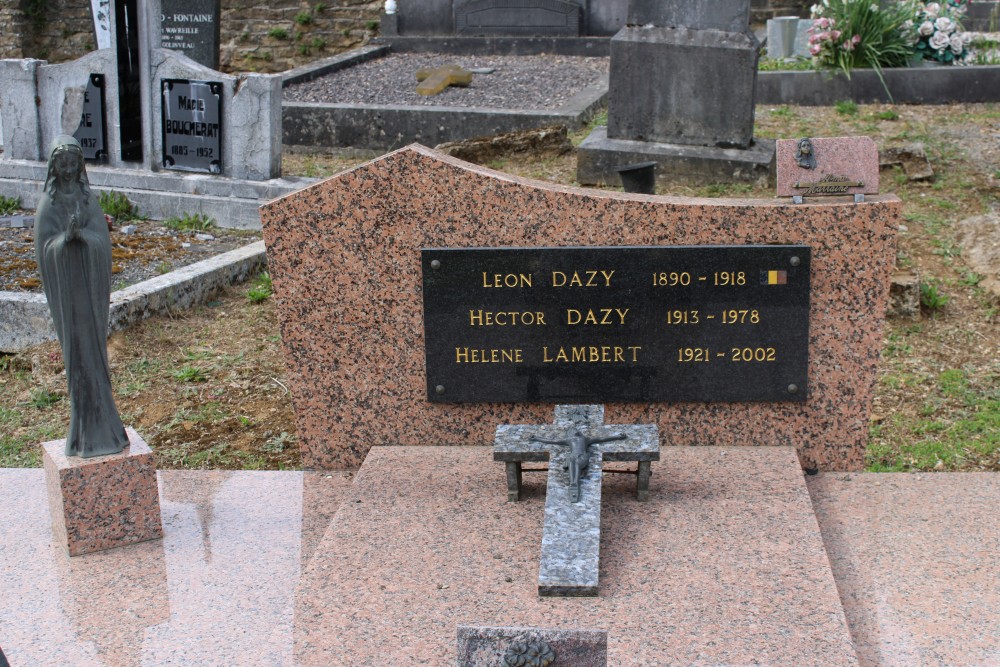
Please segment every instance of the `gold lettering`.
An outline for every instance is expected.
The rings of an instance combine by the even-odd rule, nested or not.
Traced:
[[[579,287],[592,287],[601,286],[610,287],[610,283],[615,270],[608,271],[604,270],[587,270],[583,271],[574,271],[570,274],[560,271],[552,271],[552,287],[559,287],[572,286]]]
[[[479,310],[469,310],[469,326],[489,326],[546,325],[544,311],[502,311],[498,312]]]
[[[597,311],[589,309],[584,312],[577,309],[566,309],[566,324],[571,326],[580,324],[601,325],[606,325],[619,324],[624,325],[626,317],[630,309],[608,308],[597,309]]]
[[[512,273],[504,274],[495,273],[490,274],[483,272],[483,288],[498,288],[502,287],[515,288],[532,287],[533,274],[517,274]]]
[[[462,348],[456,347],[456,363],[523,363],[523,352],[521,348],[505,349],[484,349],[470,348],[466,347]]]
[[[605,345],[601,346],[583,346],[559,347],[553,355],[548,346],[543,346],[543,363],[629,363],[627,359],[631,359],[631,363],[637,363],[640,346],[618,346]]]

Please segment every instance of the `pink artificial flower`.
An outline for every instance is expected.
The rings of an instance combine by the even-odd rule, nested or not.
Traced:
[[[818,44],[812,44],[809,49],[811,56],[817,56],[822,52],[822,47]]]

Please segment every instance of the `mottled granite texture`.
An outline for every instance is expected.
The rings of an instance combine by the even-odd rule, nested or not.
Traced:
[[[862,187],[847,188],[846,194],[877,194],[879,190],[879,156],[875,141],[871,137],[855,136],[857,137],[811,138],[817,165],[813,170],[800,167],[795,160],[799,139],[785,139],[776,141],[777,196],[788,197],[803,194],[803,190],[794,188],[796,182],[815,182],[827,176],[843,177],[849,180],[864,183]]]
[[[339,665],[452,667],[455,663],[455,631],[459,625],[605,630],[608,634],[608,665],[635,667],[747,665],[845,666],[858,664],[796,456],[792,448],[666,448],[654,469],[649,503],[635,502],[629,479],[605,479],[602,513],[600,598],[539,598],[536,590],[543,513],[542,482],[530,482],[524,502],[505,503],[503,465],[492,461],[488,447],[441,447],[430,456],[426,447],[376,447],[371,450],[350,491],[301,580],[297,593],[296,658],[301,667]]]
[[[44,465],[55,539],[71,557],[163,537],[154,456],[146,443],[131,427],[127,431],[129,444],[121,453],[92,458],[65,455],[65,439],[42,443]]]
[[[840,595],[862,667],[995,667],[1000,664],[1000,508],[1000,476],[996,473],[957,473],[953,474],[823,474],[809,480],[809,486]]]
[[[373,445],[489,445],[497,423],[549,423],[553,406],[542,404],[433,404],[426,402],[420,262],[420,247],[718,244],[788,243],[812,246],[809,401],[805,403],[673,404],[608,404],[608,423],[654,423],[669,445],[791,445],[797,449],[802,466],[827,470],[861,469],[863,457],[901,205],[896,197],[872,197],[864,204],[836,202],[796,205],[784,200],[693,199],[636,195],[567,187],[520,179],[452,159],[415,144],[261,207],[270,270],[274,283],[304,465],[323,469],[357,467]]]
[[[158,473],[165,538],[70,558],[53,540],[43,470],[0,470],[0,641],[12,667],[124,667],[293,665],[293,623],[310,621],[294,618],[294,593],[302,565],[301,556],[320,522],[324,533],[351,479],[336,473],[329,477],[297,472],[164,471]]]
[[[510,628],[459,626],[458,631],[458,667],[495,667],[504,665],[502,660],[513,643],[545,642],[555,655],[554,667],[561,665],[568,667],[607,667],[607,632],[599,630],[570,630],[535,628]]]

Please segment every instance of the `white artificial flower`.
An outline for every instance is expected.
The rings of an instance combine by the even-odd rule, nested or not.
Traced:
[[[823,7],[819,4],[815,4],[811,6],[810,11],[812,17],[818,17],[822,16]]]
[[[934,27],[939,31],[948,34],[952,33],[955,29],[956,25],[949,17],[938,17],[934,23]]]
[[[925,37],[932,35],[935,31],[934,24],[930,21],[924,21],[920,26],[918,30],[919,34]]]
[[[973,38],[971,32],[964,32],[960,33],[962,41],[965,45],[969,45]]]
[[[939,3],[933,2],[935,3],[930,3],[925,6],[924,11],[928,18],[936,18],[940,14],[941,8]]]
[[[941,32],[937,32],[931,36],[928,43],[932,49],[942,51],[950,46],[950,38],[948,35]]]
[[[871,4],[869,8],[871,12],[876,12],[880,11],[878,5],[873,3],[874,4]]]
[[[965,48],[965,43],[961,35],[956,33],[957,34],[952,34],[949,40],[951,50],[956,56],[960,56],[963,52]]]

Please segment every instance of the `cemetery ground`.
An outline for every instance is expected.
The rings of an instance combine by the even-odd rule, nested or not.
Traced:
[[[955,230],[959,220],[1000,210],[1000,105],[906,106],[844,104],[832,108],[757,106],[756,135],[762,137],[870,135],[883,148],[922,143],[935,174],[930,180],[911,180],[900,166],[882,173],[882,192],[894,192],[904,201],[904,222],[900,230],[897,269],[918,276],[923,294],[920,319],[893,318],[885,326],[880,374],[870,428],[869,471],[1000,470],[1000,300],[966,261]],[[204,306],[153,318],[111,336],[109,353],[118,404],[125,423],[136,429],[156,451],[159,468],[296,469],[300,464],[276,313],[266,275],[251,284],[233,286]],[[69,416],[58,344],[48,343],[16,355],[0,356],[0,467],[40,467],[40,442],[64,437]],[[486,159],[484,164],[505,172],[572,185],[576,166],[575,149],[562,154],[497,155]],[[363,162],[370,156],[355,154],[285,154],[284,173],[321,178]],[[676,186],[658,193],[685,196],[770,198],[774,191],[764,186],[722,185],[697,188]],[[570,136],[575,146],[590,132],[587,128]]]

